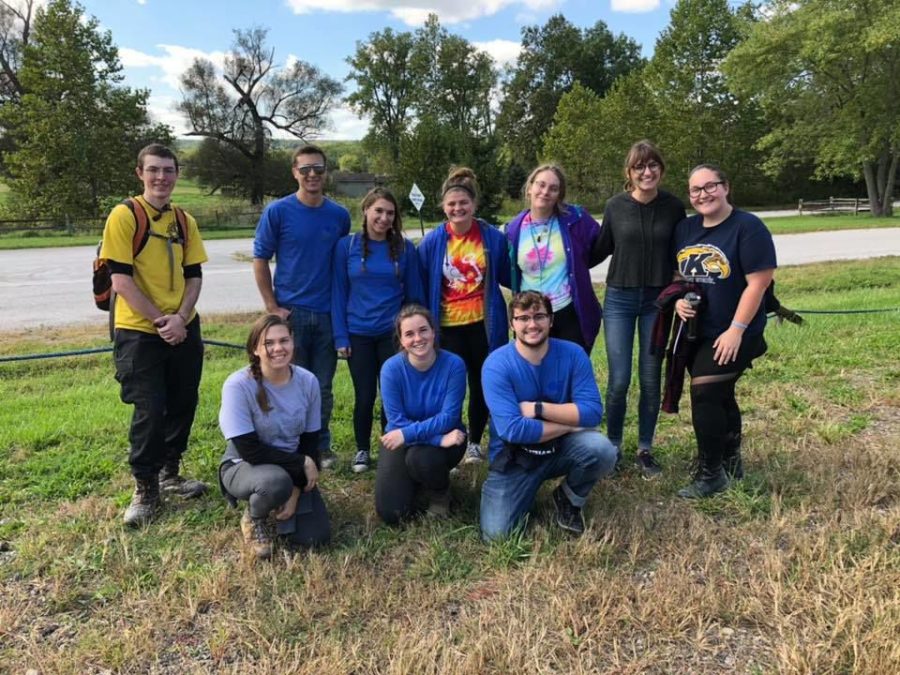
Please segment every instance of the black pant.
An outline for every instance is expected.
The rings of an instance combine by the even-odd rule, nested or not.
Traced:
[[[357,450],[369,450],[373,421],[373,413],[377,392],[378,380],[381,368],[385,361],[397,352],[392,332],[377,336],[350,335],[351,353],[348,364],[354,388],[355,400],[353,415],[353,426]],[[381,415],[382,431],[387,423],[382,406]]]
[[[574,301],[557,312],[554,312],[553,321],[550,332],[550,336],[555,338],[562,339],[573,342],[588,351],[585,343]]]
[[[458,464],[465,451],[465,443],[447,448],[425,445],[403,446],[395,450],[388,450],[381,446],[376,474],[375,495],[376,511],[381,519],[388,524],[395,524],[414,513],[416,496],[423,489],[434,491],[443,491],[449,488],[449,471]]]
[[[466,366],[469,394],[467,418],[469,441],[480,444],[488,418],[488,411],[484,398],[481,383],[481,368],[489,353],[489,348],[485,326],[482,321],[461,326],[442,327],[440,333],[440,346],[448,351],[455,353],[462,358]]]
[[[147,479],[157,475],[165,464],[178,464],[186,449],[198,401],[198,390],[202,372],[203,348],[199,316],[187,326],[187,338],[181,343],[172,347],[157,335],[126,329],[116,329],[114,355],[116,378],[121,385],[121,401],[134,405],[129,437],[131,447],[129,459],[132,473],[136,478]]]
[[[738,379],[746,369],[752,367],[752,360],[764,354],[767,346],[761,333],[755,336],[747,336],[743,339],[735,361],[721,366],[714,361],[713,339],[704,339],[697,347],[688,366],[692,379],[691,387],[692,421],[700,455],[713,460],[713,464],[717,464],[730,438],[740,437],[742,421],[741,414],[735,395],[735,387]],[[693,380],[705,376],[721,376],[719,380],[694,385]]]

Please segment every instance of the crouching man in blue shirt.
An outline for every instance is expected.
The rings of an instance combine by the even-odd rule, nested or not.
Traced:
[[[593,429],[601,422],[603,407],[590,360],[582,348],[573,343],[549,337],[553,316],[550,300],[539,292],[529,291],[515,294],[510,302],[508,316],[516,340],[492,352],[484,363],[482,377],[485,399],[491,412],[489,457],[490,469],[482,490],[480,518],[483,538],[489,540],[504,537],[523,521],[533,504],[540,485],[546,480],[560,476],[565,477],[553,492],[557,525],[577,536],[584,532],[582,509],[595,482],[613,471],[617,451],[607,438]]]

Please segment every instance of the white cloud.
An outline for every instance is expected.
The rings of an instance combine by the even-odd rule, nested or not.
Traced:
[[[207,58],[220,68],[224,61],[225,53],[220,51],[212,52],[204,52],[200,50],[174,45],[161,44],[156,46],[163,51],[164,55],[157,56],[126,47],[119,49],[119,56],[123,66],[127,68],[159,68],[162,72],[161,76],[155,78],[177,91],[180,87],[180,77],[192,64],[195,58]]]
[[[147,1],[148,0],[137,0],[137,4],[142,5],[146,5]]]
[[[657,9],[660,4],[660,0],[611,0],[611,10],[626,13],[643,13],[652,11]]]
[[[345,106],[342,106],[332,111],[330,116],[333,129],[322,134],[323,138],[329,140],[357,140],[363,138],[368,131],[370,120],[366,115],[361,120],[355,113]]]
[[[410,26],[421,25],[430,13],[438,14],[442,24],[452,24],[493,15],[509,6],[523,6],[530,11],[549,10],[558,6],[565,0],[471,0],[467,3],[455,0],[291,0],[286,0],[286,4],[298,15],[318,11],[327,11],[348,13],[355,12],[371,12],[386,11]]]
[[[517,59],[521,50],[521,42],[499,39],[489,41],[481,42],[474,42],[473,44],[476,48],[486,52],[493,57],[498,67],[502,67],[513,64]]]
[[[183,136],[190,130],[186,119],[184,115],[176,110],[175,106],[181,100],[169,95],[159,95],[151,94],[148,100],[148,111],[153,122],[166,124],[172,127],[173,131],[176,136]]]

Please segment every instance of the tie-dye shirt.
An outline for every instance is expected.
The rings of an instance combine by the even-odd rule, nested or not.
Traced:
[[[448,235],[447,247],[443,263],[442,296],[440,325],[444,327],[465,325],[484,320],[484,273],[486,269],[485,252],[479,227],[475,223],[465,235],[455,235],[449,223],[445,225]]]
[[[540,291],[550,298],[553,310],[557,311],[569,305],[572,301],[572,292],[567,272],[565,251],[558,220],[555,216],[548,221],[533,221],[530,213],[523,219],[518,242],[517,263],[522,272],[521,290]]]

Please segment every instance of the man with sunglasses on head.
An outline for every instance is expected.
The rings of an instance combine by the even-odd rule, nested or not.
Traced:
[[[268,204],[257,226],[253,249],[253,267],[255,280],[267,312],[290,320],[294,338],[294,363],[312,372],[317,378],[321,392],[321,432],[319,436],[319,448],[322,466],[327,469],[337,460],[331,449],[330,419],[333,407],[332,382],[335,374],[337,354],[334,344],[331,319],[331,296],[332,262],[335,246],[338,240],[349,233],[351,221],[347,209],[324,196],[327,169],[325,153],[317,146],[307,145],[297,149],[293,154],[292,173],[298,184],[297,192]],[[274,255],[276,262],[274,280],[270,268],[270,261]]]
[[[485,361],[482,372],[485,399],[490,410],[489,472],[482,489],[480,516],[483,539],[488,541],[504,537],[523,524],[542,483],[556,477],[564,477],[552,494],[558,526],[577,536],[584,532],[582,508],[595,483],[613,470],[616,458],[615,446],[594,428],[601,422],[603,407],[590,360],[583,349],[575,343],[549,337],[554,317],[549,297],[534,291],[515,293],[510,302],[508,316],[516,340],[492,352]]]
[[[114,314],[114,360],[123,402],[135,405],[129,434],[130,448],[129,463],[137,486],[123,519],[127,525],[137,527],[149,523],[161,509],[160,489],[187,498],[200,496],[208,489],[205,483],[180,476],[180,461],[186,449],[197,405],[203,357],[200,321],[195,309],[202,282],[201,264],[208,259],[194,218],[171,205],[170,199],[180,173],[177,158],[170,148],[154,143],[139,151],[136,172],[143,185],[143,194],[113,208],[106,222],[99,256],[109,266],[115,301],[110,309]],[[142,238],[138,226],[138,217],[148,225]]]

